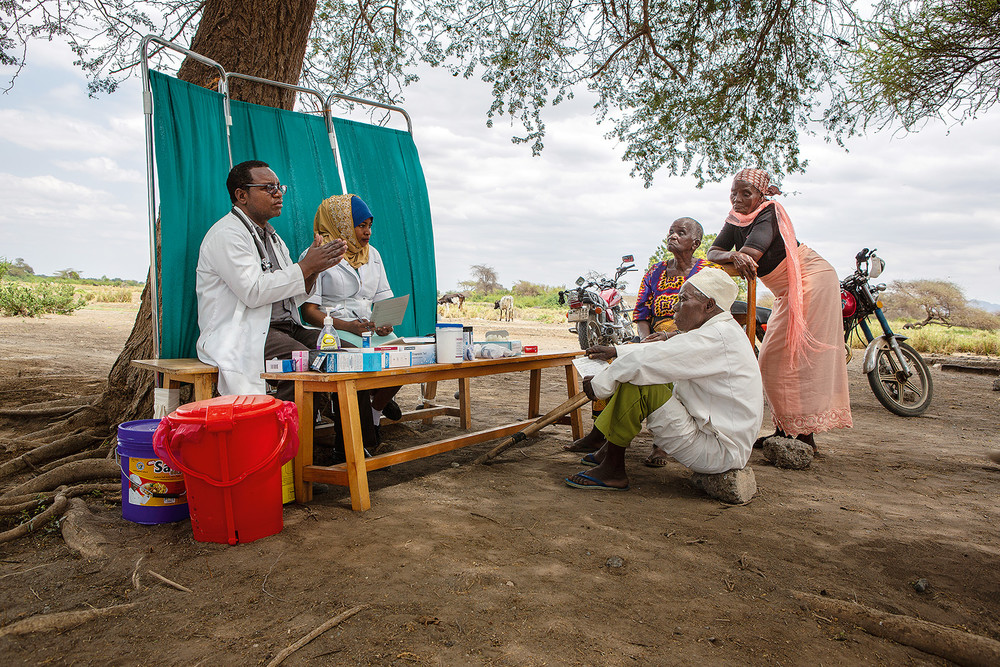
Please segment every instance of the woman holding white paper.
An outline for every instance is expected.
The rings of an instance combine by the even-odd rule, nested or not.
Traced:
[[[348,243],[343,262],[319,275],[314,293],[302,306],[303,319],[321,328],[328,309],[345,345],[360,347],[362,333],[371,332],[380,337],[391,336],[392,326],[376,327],[372,320],[372,303],[394,297],[380,254],[370,243],[373,223],[373,216],[366,203],[356,195],[347,194],[328,197],[319,205],[314,221],[314,232],[320,234],[324,240],[342,239]],[[370,400],[376,427],[382,415],[397,421],[401,415],[401,409],[392,399],[400,387],[393,387],[376,390]]]

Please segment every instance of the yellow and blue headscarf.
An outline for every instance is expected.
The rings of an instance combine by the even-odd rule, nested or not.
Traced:
[[[314,220],[314,231],[322,236],[325,242],[338,238],[345,240],[348,246],[344,257],[355,270],[369,261],[369,246],[359,244],[354,233],[354,228],[373,216],[366,203],[358,196],[350,194],[332,196],[323,201],[318,208]]]

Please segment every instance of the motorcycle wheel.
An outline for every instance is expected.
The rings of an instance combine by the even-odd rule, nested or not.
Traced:
[[[909,378],[902,378],[903,371],[891,349],[881,349],[877,351],[875,367],[868,375],[868,380],[872,390],[879,402],[890,411],[900,416],[909,417],[921,415],[929,406],[933,395],[933,387],[930,371],[919,353],[906,343],[899,342],[902,352],[914,372]]]
[[[579,344],[582,350],[601,344],[601,329],[597,321],[596,316],[592,315],[584,322],[577,322],[577,331]]]

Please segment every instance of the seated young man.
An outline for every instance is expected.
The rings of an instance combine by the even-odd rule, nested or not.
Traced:
[[[674,317],[677,331],[661,334],[663,340],[640,345],[598,346],[586,350],[588,357],[614,361],[600,374],[583,378],[584,389],[591,399],[609,398],[608,405],[594,423],[608,443],[583,461],[597,466],[566,478],[565,483],[574,488],[624,490],[630,486],[625,468],[625,449],[639,432],[644,418],[654,438],[654,444],[686,467],[701,473],[720,473],[746,466],[763,417],[762,383],[758,365],[750,341],[728,311],[739,291],[731,278],[719,269],[706,268],[687,280],[680,291]]]

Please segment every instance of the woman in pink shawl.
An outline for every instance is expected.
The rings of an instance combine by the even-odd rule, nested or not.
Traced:
[[[749,279],[758,277],[776,298],[760,350],[759,359],[766,398],[771,409],[777,435],[797,438],[816,449],[814,433],[852,426],[844,351],[839,279],[833,267],[813,250],[798,242],[791,221],[782,205],[767,198],[780,192],[770,181],[769,173],[759,169],[744,169],[735,175],[730,194],[732,209],[706,258],[718,264],[732,264],[741,275]]]

